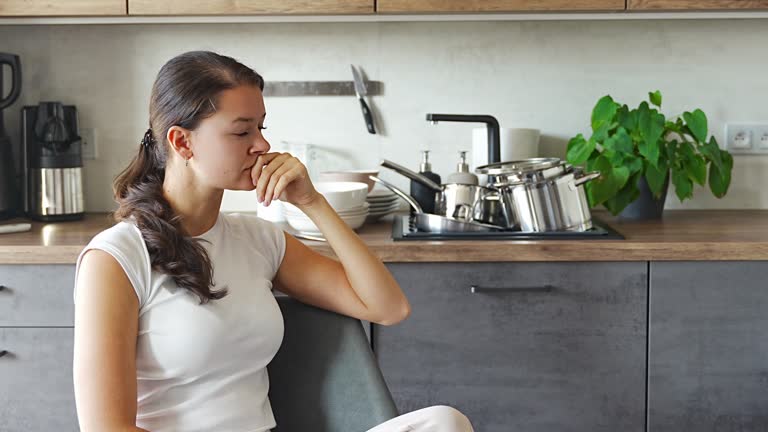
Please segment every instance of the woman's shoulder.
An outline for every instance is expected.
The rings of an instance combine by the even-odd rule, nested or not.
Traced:
[[[120,221],[112,226],[101,231],[94,236],[89,243],[90,246],[103,243],[112,244],[119,246],[132,247],[143,246],[143,241],[140,230],[138,228],[134,223],[127,221]]]

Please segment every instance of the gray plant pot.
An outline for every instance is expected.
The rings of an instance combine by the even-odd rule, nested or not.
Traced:
[[[637,185],[640,191],[640,196],[619,213],[618,217],[622,219],[633,220],[644,220],[661,219],[663,214],[666,197],[669,186],[670,176],[667,174],[667,179],[664,185],[660,199],[656,199],[650,189],[644,176],[640,178]]]

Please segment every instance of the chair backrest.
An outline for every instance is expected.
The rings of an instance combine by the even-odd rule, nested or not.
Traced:
[[[363,432],[397,415],[397,410],[371,349],[367,338],[359,320],[303,304],[288,297],[278,295],[277,300],[284,316],[285,334],[281,348],[268,367],[270,379],[270,400],[277,423],[276,432]]]

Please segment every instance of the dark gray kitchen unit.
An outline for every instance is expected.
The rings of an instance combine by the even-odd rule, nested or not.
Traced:
[[[768,430],[768,261],[747,262],[651,262],[650,270],[649,408],[648,413],[649,432],[714,431],[764,432]]]
[[[72,378],[74,325],[74,307],[73,303],[74,265],[0,265],[0,352],[0,430],[9,432],[56,431],[66,432],[79,430],[76,413]]]
[[[645,426],[647,316],[647,262],[574,262],[568,263],[397,263],[388,266],[412,303],[412,316],[394,327],[374,326],[374,346],[385,377],[401,413],[441,403],[453,406],[470,417],[476,430],[484,432],[643,431]]]

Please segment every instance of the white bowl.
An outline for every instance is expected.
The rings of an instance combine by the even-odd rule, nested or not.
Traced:
[[[370,211],[368,210],[373,207],[368,203],[364,202],[361,206],[354,208],[343,210],[336,211],[337,214],[341,216],[355,214],[359,214]],[[283,214],[285,215],[302,216],[306,215],[299,209],[292,205],[288,204],[283,207]]]
[[[312,220],[305,216],[299,216],[287,215],[286,219],[289,225],[298,231],[303,232],[308,232],[317,233],[319,230]],[[361,227],[364,223],[369,213],[367,212],[357,215],[340,217],[353,230]]]
[[[367,184],[358,182],[319,182],[315,184],[316,190],[323,195],[331,206],[337,211],[356,208],[362,206],[366,201],[368,190]]]
[[[359,170],[327,171],[321,172],[319,175],[318,180],[322,182],[360,182],[368,184],[368,192],[372,191],[376,183],[368,177],[371,175],[378,176],[380,170],[376,169],[361,169]]]

